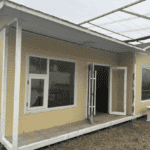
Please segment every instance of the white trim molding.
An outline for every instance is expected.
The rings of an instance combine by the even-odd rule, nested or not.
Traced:
[[[90,64],[93,62],[88,62],[87,65],[87,84],[86,97],[86,118],[88,118],[88,101],[89,97],[88,93],[89,89],[88,87],[89,79],[89,67],[88,69],[89,65]],[[110,65],[98,63],[94,63],[94,69],[95,71],[95,66],[99,66],[108,67],[109,69],[109,73],[110,71],[110,67],[113,67]],[[109,85],[108,96],[108,105],[109,107],[110,98],[109,94],[110,96],[110,74],[109,74],[108,87]],[[108,107],[108,112],[110,112],[109,109]]]
[[[12,138],[13,150],[17,150],[18,148],[18,132],[19,116],[19,103],[20,87],[20,83],[21,67],[21,48],[22,44],[21,46],[22,40],[22,29],[21,22],[22,21],[18,20],[16,26],[16,44],[15,61],[15,75],[14,92],[14,101],[13,118],[13,129]]]
[[[12,150],[12,148],[13,148],[11,143],[4,137],[3,136],[2,141],[3,145],[8,149],[6,150]]]
[[[8,50],[9,36],[9,32],[8,28],[4,28],[3,31],[3,58],[2,73],[2,83],[1,98],[1,130],[0,128],[1,132],[0,130],[1,136],[0,135],[1,141],[5,136],[5,125],[6,109],[6,104],[7,88],[7,77],[8,61]]]
[[[126,115],[126,108],[127,94],[127,67],[111,67],[110,70],[110,105],[109,106],[110,114],[122,115]],[[113,112],[112,107],[113,100],[112,99],[112,88],[113,90],[112,83],[112,79],[113,75],[112,71],[115,70],[121,70],[119,69],[124,70],[124,104],[123,102],[124,106],[123,109],[124,107],[124,112]]]
[[[132,104],[133,102],[132,106],[133,108],[131,109],[134,109],[134,111],[132,113],[133,117],[135,114],[135,107],[136,95],[136,55],[137,57],[136,52],[134,52],[133,55],[133,71],[134,75],[133,84],[133,92],[134,90],[133,95],[134,93],[133,97],[134,96],[133,100]]]
[[[150,66],[141,66],[141,97],[140,102],[143,103],[150,102],[150,99],[144,100],[142,100],[142,78],[143,80],[142,76],[142,72],[144,71],[142,71],[145,67],[145,69],[149,69],[150,71]]]

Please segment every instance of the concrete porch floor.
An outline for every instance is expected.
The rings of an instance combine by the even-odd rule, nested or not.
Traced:
[[[59,126],[53,127],[54,128],[43,129],[41,130],[28,133],[26,133],[18,135],[18,143],[19,149],[24,149],[23,147],[27,145],[33,145],[33,143],[37,143],[43,141],[43,140],[54,139],[49,143],[52,144],[68,139],[84,134],[104,128],[117,124],[130,120],[132,116],[113,115],[108,114],[104,113],[102,113],[95,116],[94,117],[94,122],[92,125],[86,118],[85,120],[67,124]],[[68,138],[62,138],[58,140],[57,141],[57,137],[59,137],[62,135],[66,135],[70,133],[73,133],[73,135],[69,136],[66,137]],[[12,143],[12,137],[6,137],[7,140],[11,143]],[[34,146],[37,148],[43,147],[43,144],[42,146],[38,145],[40,146]],[[81,130],[84,129],[86,130]]]

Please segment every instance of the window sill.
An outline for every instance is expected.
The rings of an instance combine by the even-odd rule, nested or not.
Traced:
[[[150,102],[150,99],[146,100],[141,100],[141,104],[142,103]]]
[[[56,110],[59,110],[71,108],[76,108],[76,105],[71,105],[69,106],[60,107],[50,108],[43,109],[33,110],[25,110],[24,114],[26,115],[27,114],[32,114],[36,113],[45,112]]]

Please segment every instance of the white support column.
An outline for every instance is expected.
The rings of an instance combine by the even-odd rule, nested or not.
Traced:
[[[21,50],[22,34],[22,30],[21,21],[19,20],[17,21],[16,30],[16,44],[15,61],[15,75],[14,92],[14,101],[13,118],[13,133],[12,138],[13,150],[17,150],[18,146],[18,130],[19,114],[19,103],[20,87],[20,82],[21,66]]]
[[[7,74],[8,58],[8,50],[9,34],[8,35],[9,31],[8,27],[5,27],[3,30],[3,58],[2,73],[2,83],[1,98],[1,130],[0,134],[1,132],[0,139],[1,137],[1,141],[2,143],[2,138],[5,137],[5,124],[6,108],[6,104],[7,88]]]
[[[132,115],[135,116],[135,108],[136,94],[136,56],[137,56],[136,52],[134,52],[134,56],[133,59],[134,57],[133,62],[133,68],[134,78],[133,83],[133,87],[134,93],[133,91],[134,96],[133,94],[134,98],[133,100],[134,102],[133,101],[134,113],[133,111]]]

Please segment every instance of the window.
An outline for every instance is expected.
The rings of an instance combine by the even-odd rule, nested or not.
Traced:
[[[75,64],[71,62],[67,62],[55,60],[50,60],[49,69],[49,90],[48,105],[49,109],[51,107],[64,106],[69,105],[73,105],[74,103],[74,72]]]
[[[75,62],[71,62],[62,60],[58,60],[36,56],[30,56],[29,54],[28,59],[28,70],[27,79],[28,77],[27,84],[27,97],[27,110],[33,112],[34,110],[37,111],[47,110],[60,109],[71,107],[75,105],[75,92],[74,94],[75,88]]]
[[[142,68],[142,96],[141,100],[143,100],[141,101],[150,100],[150,68]]]

